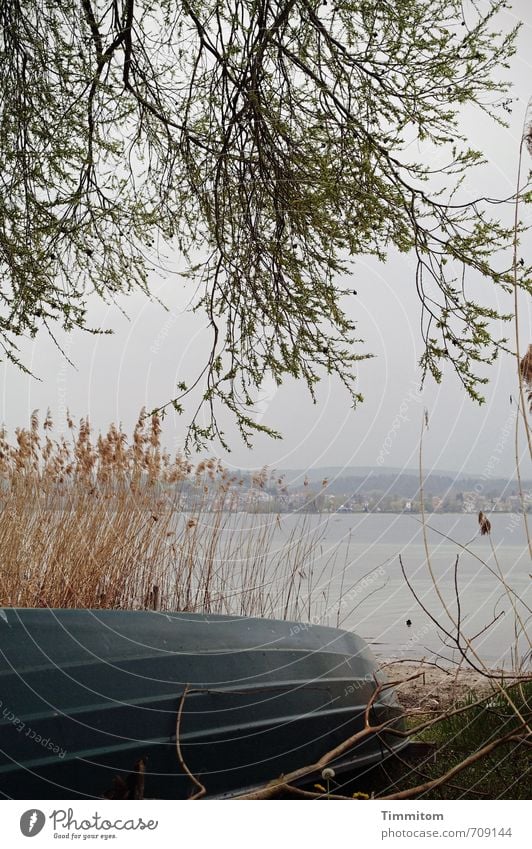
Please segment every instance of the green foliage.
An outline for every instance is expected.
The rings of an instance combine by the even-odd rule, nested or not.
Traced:
[[[532,776],[530,768],[530,745],[526,731],[521,728],[524,721],[530,725],[532,718],[532,681],[526,680],[520,683],[510,685],[505,689],[517,710],[514,710],[500,691],[496,691],[479,704],[474,694],[456,705],[467,710],[446,717],[421,734],[421,740],[435,744],[434,752],[419,767],[426,779],[434,779],[460,764],[463,760],[504,736],[515,732],[516,739],[497,746],[492,752],[473,763],[448,782],[423,794],[423,798],[446,799],[488,798],[493,799],[529,799],[532,788]],[[407,785],[414,786],[420,782],[418,774],[405,776]]]
[[[427,733],[428,739],[448,744],[454,750],[460,750],[467,753],[473,752],[513,730],[519,730],[523,722],[532,722],[532,681],[524,681],[523,683],[508,687],[508,694],[523,720],[521,720],[510,706],[506,698],[498,691],[479,705],[474,693],[458,705],[468,709],[464,712],[446,717]]]
[[[169,404],[180,412],[182,396],[201,386],[207,424],[194,417],[189,434],[199,445],[218,435],[217,404],[230,408],[245,438],[255,431],[273,432],[253,418],[253,395],[268,374],[279,384],[288,376],[304,380],[312,394],[323,373],[339,376],[355,403],[361,399],[354,386],[356,362],[367,355],[356,348],[355,327],[346,317],[341,298],[352,295],[341,282],[352,257],[369,254],[384,260],[391,249],[414,253],[415,283],[422,304],[423,368],[439,380],[441,358],[450,359],[469,394],[480,399],[475,365],[493,359],[502,341],[491,336],[490,323],[497,313],[469,298],[464,276],[469,270],[504,288],[512,284],[511,274],[494,261],[511,241],[511,232],[490,217],[487,202],[457,200],[461,179],[482,158],[460,133],[460,108],[471,103],[498,119],[509,106],[505,87],[492,76],[514,51],[515,31],[501,36],[494,19],[505,2],[463,3],[458,0],[358,0],[321,3],[314,0],[177,0],[21,0],[1,3],[0,258],[3,280],[0,331],[5,356],[17,361],[17,338],[61,321],[65,328],[85,327],[87,297],[94,291],[107,300],[139,288],[148,293],[148,273],[154,258],[178,250],[199,293],[195,307],[207,313],[213,344],[202,372]],[[416,137],[449,157],[437,170],[410,158],[409,143]],[[520,286],[530,289],[531,268],[520,268]]]

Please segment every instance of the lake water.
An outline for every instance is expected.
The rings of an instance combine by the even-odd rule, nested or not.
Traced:
[[[477,514],[431,514],[426,517],[431,566],[442,599],[438,595],[429,572],[419,517],[407,514],[349,514],[305,517],[307,524],[300,535],[302,517],[293,515],[271,516],[240,514],[240,527],[276,523],[273,531],[274,549],[279,553],[296,539],[313,541],[313,556],[307,559],[303,572],[306,581],[299,591],[309,599],[305,611],[299,618],[352,630],[366,639],[378,656],[389,658],[415,658],[459,660],[459,651],[442,629],[457,633],[444,608],[445,604],[456,623],[458,614],[455,587],[455,560],[459,556],[456,578],[459,591],[461,629],[481,658],[492,666],[512,667],[516,653],[520,664],[530,665],[532,586],[530,560],[521,516],[501,513],[491,515],[492,537],[478,535]],[[401,571],[400,556],[406,573],[419,602],[414,597]],[[235,563],[235,587],[238,583],[238,568]],[[506,591],[500,577],[501,573],[510,590]],[[435,617],[441,627],[436,626],[429,614]]]

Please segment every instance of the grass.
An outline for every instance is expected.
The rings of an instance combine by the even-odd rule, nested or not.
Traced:
[[[485,745],[518,728],[519,724],[514,713],[509,710],[507,701],[500,693],[487,697],[483,705],[479,705],[477,696],[472,692],[467,698],[453,705],[454,709],[465,707],[465,712],[443,718],[429,729],[417,735],[414,730],[433,715],[422,716],[418,713],[406,718],[407,726],[411,731],[414,751],[405,750],[382,763],[362,770],[336,776],[331,791],[332,795],[354,798],[380,798],[421,785],[427,781],[437,779],[478,751]],[[467,767],[443,785],[415,794],[412,799],[530,799],[532,795],[532,768],[529,745],[511,742],[499,745],[494,751]],[[532,723],[532,680],[525,683],[508,686],[508,693],[526,721]],[[305,789],[316,793],[322,785],[309,782]]]
[[[499,693],[490,696],[480,705],[475,703],[478,699],[473,693],[456,706],[467,708],[465,712],[444,718],[431,728],[419,735],[419,741],[432,744],[432,752],[423,763],[416,766],[430,779],[443,774],[489,743],[518,728],[520,723],[514,711],[509,708],[507,700]],[[434,789],[419,798],[434,799],[484,798],[497,799],[530,799],[532,795],[532,766],[530,758],[530,747],[525,743],[510,742],[501,744],[491,753],[467,767],[450,783]],[[508,692],[525,721],[532,724],[532,680],[508,687]],[[420,783],[419,775],[411,772],[402,777],[401,787],[413,786]]]
[[[478,697],[472,693],[457,706],[468,708],[465,713],[452,715],[442,720],[431,732],[430,738],[433,742],[440,743],[452,742],[453,748],[466,752],[478,749],[509,731],[517,729],[519,725],[516,713],[509,708],[508,702],[498,691],[481,704],[476,704]],[[525,720],[532,724],[532,681],[526,681],[521,684],[510,686],[507,690],[516,706]]]

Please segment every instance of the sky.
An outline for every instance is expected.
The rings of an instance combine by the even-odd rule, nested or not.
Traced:
[[[481,408],[467,397],[451,367],[446,368],[440,386],[429,377],[421,392],[418,362],[423,349],[419,328],[420,308],[414,287],[412,258],[396,255],[384,263],[358,258],[351,276],[341,281],[359,293],[346,304],[346,312],[357,323],[357,335],[366,341],[358,350],[371,352],[375,356],[358,364],[358,389],[366,400],[353,411],[344,389],[332,379],[325,378],[318,387],[315,406],[302,384],[290,379],[280,389],[268,380],[257,400],[255,416],[284,435],[281,441],[258,435],[251,450],[244,445],[233,422],[222,413],[221,422],[232,451],[228,453],[214,443],[202,455],[219,456],[229,468],[244,470],[267,466],[277,469],[370,466],[416,468],[418,459],[419,438],[424,408],[428,410],[429,428],[423,439],[424,467],[493,477],[515,475],[515,427],[517,383],[514,357],[501,358],[487,370],[486,402]],[[21,346],[22,359],[35,376],[27,376],[10,363],[1,364],[0,418],[11,434],[16,426],[26,425],[33,410],[51,410],[58,432],[64,429],[66,408],[77,418],[88,415],[95,431],[106,428],[111,421],[120,422],[130,432],[142,406],[152,409],[175,397],[177,381],[188,380],[205,360],[208,340],[204,317],[187,309],[192,292],[183,280],[160,274],[152,278],[152,292],[166,304],[168,310],[138,294],[120,302],[127,314],[97,301],[91,305],[92,325],[115,330],[112,336],[92,336],[80,331],[56,336],[74,365],[70,364],[45,334]],[[479,113],[464,115],[464,128],[471,146],[483,150],[489,164],[478,170],[471,187],[480,193],[503,198],[515,191],[517,156],[527,104],[532,93],[532,4],[527,0],[517,0],[500,18],[504,28],[523,20],[518,49],[507,75],[514,85],[514,103],[509,128],[501,128]],[[164,421],[164,442],[172,452],[183,448],[186,420],[171,412]],[[522,350],[532,339],[531,302],[520,296]],[[512,297],[499,294],[495,302],[503,313],[512,311]],[[532,261],[532,236],[528,233],[520,245],[522,254]],[[486,281],[476,281],[479,298],[493,298]],[[521,436],[522,476],[532,477]],[[504,333],[514,333],[510,324]]]

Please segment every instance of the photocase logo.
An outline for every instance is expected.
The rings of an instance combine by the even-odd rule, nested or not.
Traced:
[[[37,809],[30,809],[23,813],[20,819],[20,829],[23,835],[27,837],[32,837],[37,835],[41,831],[45,824],[46,818],[43,812]]]

